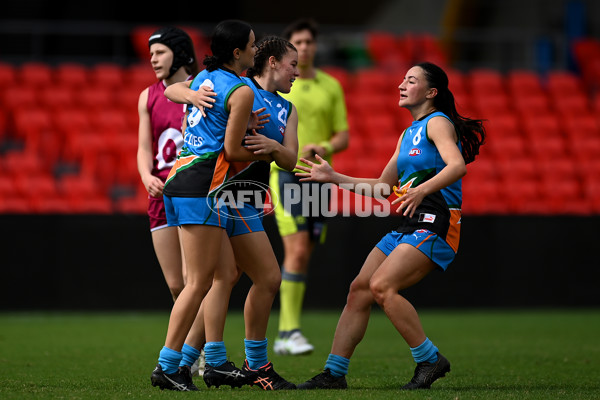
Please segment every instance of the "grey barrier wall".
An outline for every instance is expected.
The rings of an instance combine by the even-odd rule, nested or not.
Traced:
[[[172,302],[153,250],[146,216],[4,215],[0,217],[2,229],[0,310],[8,311],[29,310],[169,310]],[[455,308],[576,307],[599,307],[600,263],[598,259],[598,231],[600,217],[468,216],[463,217],[461,245],[456,259],[446,272],[435,271],[417,285],[402,293],[418,308]],[[330,220],[326,244],[317,246],[311,260],[305,303],[307,309],[341,309],[345,303],[348,287],[368,254],[381,237],[396,226],[397,217],[381,218],[335,217]],[[278,258],[282,260],[282,246],[272,216],[266,216],[264,224]],[[244,275],[234,290],[230,306],[241,310],[250,282]]]

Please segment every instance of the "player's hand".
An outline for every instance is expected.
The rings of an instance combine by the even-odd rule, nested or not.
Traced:
[[[252,130],[251,132],[244,137],[244,147],[251,151],[257,155],[263,155],[270,154],[277,149],[278,142],[263,135],[256,132],[256,130]]]
[[[412,217],[416,209],[421,203],[425,195],[419,187],[398,189],[395,185],[394,188],[394,192],[398,197],[390,204],[400,204],[396,212],[405,216]]]
[[[151,175],[147,178],[142,180],[145,187],[150,196],[157,198],[162,197],[163,193],[164,184],[162,180],[155,176]]]
[[[271,120],[267,119],[272,115],[270,114],[260,114],[266,111],[266,106],[255,111],[252,111],[249,119],[248,124],[247,130],[249,131],[263,129],[265,124],[266,124]]]
[[[209,86],[201,86],[193,97],[192,104],[198,108],[203,117],[207,117],[206,116],[205,108],[212,108],[215,101],[216,101],[214,97],[218,94],[212,90]]]
[[[301,157],[300,161],[307,165],[296,165],[296,168],[304,172],[296,172],[295,175],[299,177],[301,182],[307,181],[322,182],[330,182],[335,172],[331,165],[327,161],[317,154],[315,158],[318,163],[316,163],[308,159]]]
[[[316,157],[317,155],[323,158],[327,155],[327,149],[317,144],[311,144],[304,145],[300,153],[301,157],[313,161],[317,161]]]

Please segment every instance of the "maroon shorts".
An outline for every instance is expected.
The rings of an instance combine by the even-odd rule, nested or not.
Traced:
[[[163,197],[156,198],[151,196],[149,196],[148,214],[150,223],[150,230],[152,231],[163,228],[167,227],[167,221],[164,204]]]

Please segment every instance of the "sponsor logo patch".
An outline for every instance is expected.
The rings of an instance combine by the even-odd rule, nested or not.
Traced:
[[[425,222],[432,223],[435,221],[436,215],[427,213],[421,213],[419,216],[419,222]]]

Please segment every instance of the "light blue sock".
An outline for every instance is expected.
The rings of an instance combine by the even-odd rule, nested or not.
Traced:
[[[164,372],[168,374],[172,374],[178,371],[179,365],[182,359],[182,353],[178,351],[167,348],[165,345],[161,350],[159,354],[158,362]]]
[[[226,348],[223,341],[217,342],[207,342],[204,347],[206,364],[212,367],[217,367],[227,362],[227,355]]]
[[[420,345],[414,348],[411,348],[412,355],[416,363],[427,362],[432,363],[436,362],[438,358],[437,356],[438,348],[431,342],[429,338],[426,338],[424,342]]]
[[[267,338],[261,341],[257,341],[244,339],[246,359],[247,359],[249,368],[256,370],[264,366],[268,363],[267,346]]]
[[[179,366],[186,366],[191,367],[194,363],[200,356],[200,351],[193,347],[187,344],[184,344],[182,348],[182,354],[183,356]]]
[[[328,358],[325,365],[325,369],[330,369],[331,375],[335,377],[339,377],[347,375],[350,360],[344,357],[337,355],[333,354],[329,354]]]

